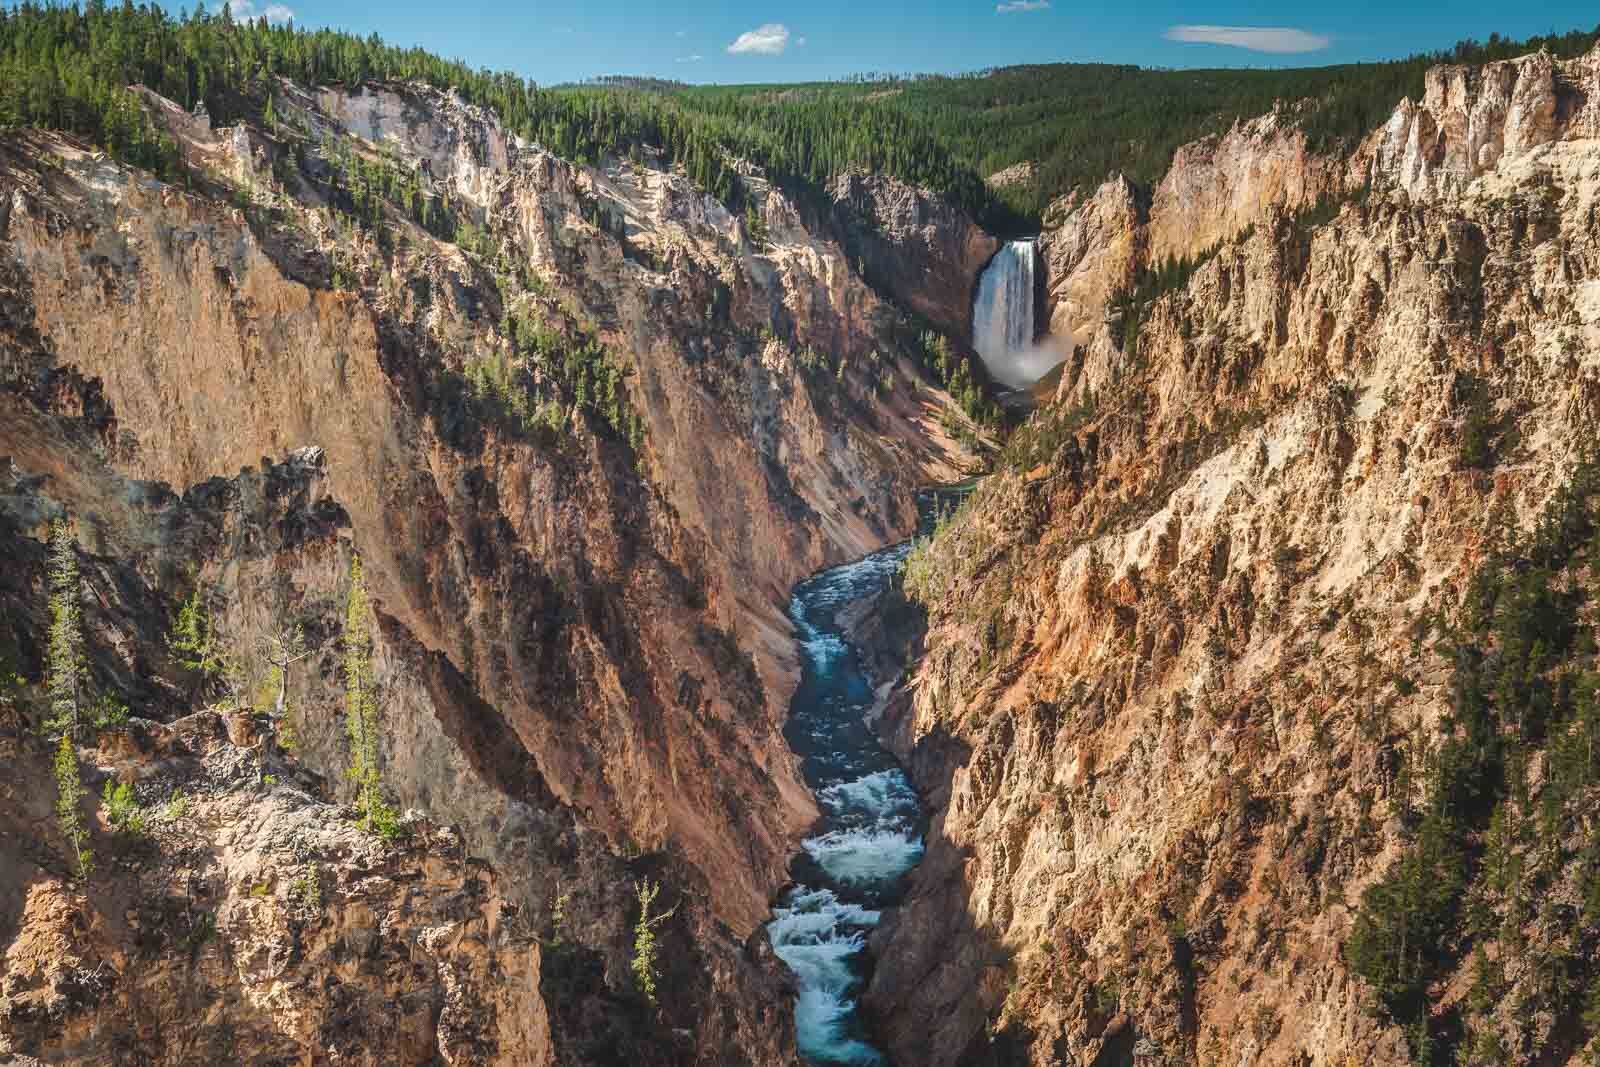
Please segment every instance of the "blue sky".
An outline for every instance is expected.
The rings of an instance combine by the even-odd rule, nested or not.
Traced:
[[[1596,25],[1600,12],[1592,3],[1552,0],[1519,3],[1447,0],[1296,4],[1217,0],[1092,3],[1076,0],[756,0],[669,4],[614,0],[534,0],[516,5],[470,0],[440,4],[398,0],[381,6],[345,0],[246,0],[234,8],[281,18],[291,12],[298,24],[378,33],[396,44],[414,44],[482,66],[509,68],[547,85],[607,73],[644,74],[696,82],[790,81],[832,78],[865,71],[964,71],[1017,63],[1061,61],[1109,61],[1168,66],[1312,65],[1384,58],[1448,46],[1463,36],[1487,37],[1492,31],[1515,37]]]

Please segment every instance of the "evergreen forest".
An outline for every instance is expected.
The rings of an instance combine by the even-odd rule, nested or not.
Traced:
[[[1320,149],[1349,147],[1384,118],[1402,97],[1421,95],[1425,70],[1437,61],[1482,62],[1543,48],[1563,57],[1579,54],[1600,41],[1600,28],[1526,40],[1461,41],[1454,49],[1384,63],[1276,70],[1159,70],[1094,63],[1002,68],[964,76],[870,77],[799,86],[692,87],[655,79],[611,77],[585,85],[546,87],[516,73],[483,71],[415,47],[392,46],[378,37],[234,18],[227,6],[212,14],[199,7],[173,15],[156,5],[90,1],[85,6],[24,4],[0,10],[0,127],[33,126],[74,132],[161,176],[174,176],[177,148],[153,124],[129,86],[142,85],[220,124],[267,111],[277,75],[308,86],[419,80],[496,111],[507,128],[577,163],[657,152],[719,198],[738,207],[737,159],[751,159],[788,188],[814,187],[851,168],[891,175],[944,194],[998,233],[1033,231],[1051,199],[1119,171],[1144,184],[1159,179],[1177,146],[1288,101],[1287,114]],[[1019,163],[1033,164],[1025,179],[992,188],[984,177]]]

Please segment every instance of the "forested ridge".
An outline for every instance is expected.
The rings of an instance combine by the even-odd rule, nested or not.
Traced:
[[[25,5],[0,11],[0,126],[37,126],[81,134],[129,161],[169,175],[176,164],[176,148],[155,129],[125,88],[139,83],[192,110],[203,107],[216,124],[262,113],[269,104],[277,75],[308,85],[415,80],[458,93],[467,101],[492,108],[509,129],[568,158],[589,163],[608,153],[631,154],[643,146],[660,147],[697,182],[725,200],[735,196],[735,180],[727,150],[707,121],[654,97],[592,89],[546,90],[514,73],[477,70],[420,49],[391,46],[379,38],[269,24],[266,19],[234,21],[227,7],[213,16],[198,9],[176,17],[150,5],[110,7],[93,0],[86,7]]]
[[[1544,48],[1563,56],[1580,54],[1600,39],[1600,28],[1520,41],[1461,42],[1452,50],[1383,63],[1285,70],[1160,70],[1097,64],[1059,64],[1005,68],[968,76],[844,81],[795,86],[688,87],[656,79],[610,78],[589,85],[545,88],[517,74],[476,69],[425,51],[327,29],[311,30],[195,10],[174,16],[153,5],[86,5],[0,7],[0,127],[26,125],[76,132],[135,164],[171,176],[176,149],[155,127],[125,87],[139,83],[191,109],[202,105],[218,124],[261,113],[270,100],[275,75],[310,85],[419,80],[494,110],[509,129],[579,163],[656,149],[717,197],[736,205],[741,196],[734,159],[750,159],[783,184],[814,186],[850,168],[888,174],[941,193],[996,231],[1019,232],[1036,227],[1043,208],[1054,196],[1119,171],[1144,184],[1158,180],[1179,145],[1287,102],[1318,149],[1346,147],[1383,120],[1402,96],[1419,96],[1426,68],[1438,62],[1483,62]],[[981,177],[1024,161],[1035,166],[1027,179],[992,190]]]
[[[809,114],[814,122],[827,123],[842,100],[856,113],[896,112],[918,121],[973,174],[988,176],[1020,162],[1035,164],[1031,178],[994,190],[995,203],[967,202],[981,214],[1036,220],[1051,200],[1077,186],[1093,187],[1115,171],[1147,186],[1160,180],[1178,147],[1205,135],[1224,132],[1232,123],[1270,112],[1279,101],[1291,105],[1290,117],[1303,127],[1313,148],[1333,152],[1348,149],[1388,118],[1402,97],[1421,98],[1426,70],[1439,63],[1484,63],[1546,49],[1561,58],[1583,54],[1600,41],[1600,26],[1516,42],[1493,34],[1487,42],[1462,40],[1454,48],[1381,63],[1290,69],[1154,69],[1108,64],[1054,64],[1008,67],[972,75],[872,79],[791,87],[759,86],[697,88],[683,93],[695,107],[718,113],[759,103],[779,115]]]
[[[199,9],[176,17],[150,5],[110,7],[96,0],[86,7],[25,5],[0,11],[0,126],[37,126],[81,134],[129,161],[170,177],[176,166],[176,147],[155,128],[127,87],[139,83],[192,110],[202,106],[216,124],[265,111],[277,75],[307,85],[419,80],[494,110],[508,129],[576,162],[593,163],[605,154],[638,155],[642,149],[659,149],[701,186],[731,204],[740,198],[734,158],[752,159],[780,181],[816,183],[850,166],[891,173],[948,194],[978,214],[986,216],[993,201],[980,178],[960,166],[915,116],[885,108],[860,111],[850,99],[827,100],[819,106],[774,109],[759,99],[730,99],[715,106],[691,106],[688,97],[599,86],[546,89],[514,73],[477,70],[418,48],[392,47],[378,38],[232,18],[227,8],[212,16]]]

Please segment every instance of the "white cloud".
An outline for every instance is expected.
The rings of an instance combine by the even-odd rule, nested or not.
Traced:
[[[687,31],[681,29],[675,32],[675,36],[680,39],[686,37]]]
[[[1165,32],[1165,38],[1173,41],[1222,45],[1269,53],[1282,54],[1304,53],[1325,49],[1332,43],[1330,37],[1295,28],[1192,25],[1174,25]]]
[[[796,47],[804,47],[808,44],[806,36],[801,36],[796,39]]]
[[[269,3],[259,9],[253,0],[236,0],[230,7],[231,16],[237,21],[252,21],[263,16],[271,23],[285,23],[295,18],[295,12],[283,3]],[[223,4],[219,2],[212,5],[215,12],[220,14]]]
[[[703,56],[699,54],[694,54],[689,56],[679,57],[674,62],[681,63],[688,63],[699,62],[703,60]]]
[[[1007,0],[996,5],[996,12],[1000,14],[1048,10],[1051,6],[1050,0]]]
[[[725,49],[730,54],[745,54],[780,55],[786,50],[791,33],[785,25],[778,23],[769,23],[742,34]]]

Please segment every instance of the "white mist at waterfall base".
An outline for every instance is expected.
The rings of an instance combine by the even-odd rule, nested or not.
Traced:
[[[992,379],[1013,389],[1022,389],[1043,377],[1066,356],[1063,346],[1047,338],[1035,341],[1036,248],[1034,240],[1016,240],[1003,245],[981,275],[973,310],[973,345]]]

